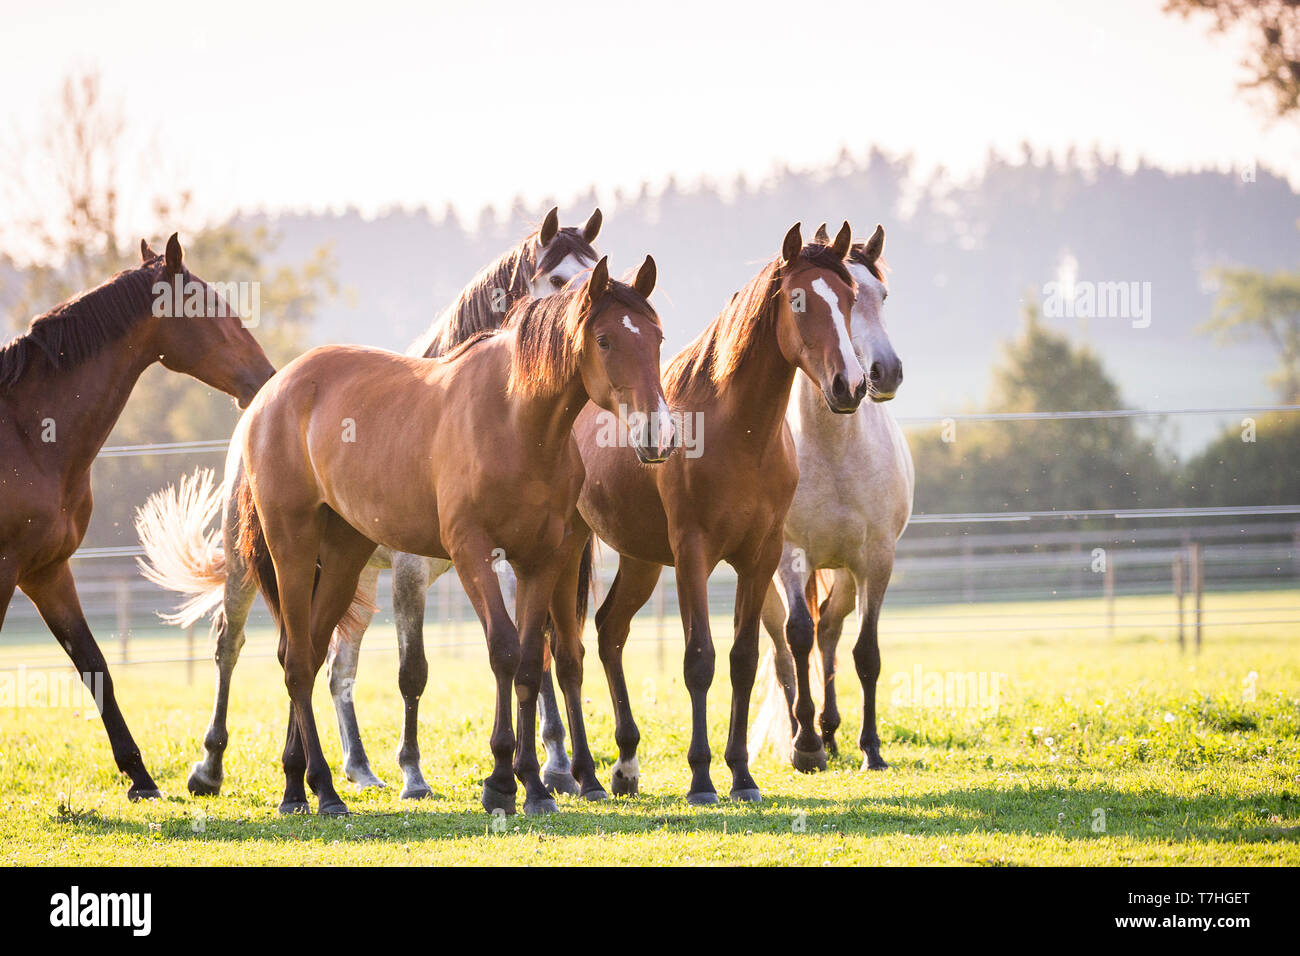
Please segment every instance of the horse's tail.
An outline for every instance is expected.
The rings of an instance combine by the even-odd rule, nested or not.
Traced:
[[[239,553],[249,574],[254,575],[275,621],[279,625],[281,613],[277,582],[271,556],[267,545],[251,488],[245,474],[241,472],[237,481],[236,492],[238,507],[238,526],[237,545]]]
[[[332,633],[330,645],[330,656],[334,654],[339,644],[343,643],[355,646],[359,644],[372,617],[379,609],[377,602],[377,577],[364,572],[358,581],[357,588],[351,603]]]
[[[136,560],[144,577],[163,588],[184,595],[185,599],[173,613],[159,615],[166,624],[188,627],[210,613],[218,624],[224,610],[223,601],[227,570],[220,528],[209,529],[225,502],[225,487],[216,483],[214,470],[203,468],[154,494],[136,511],[134,526],[147,558]]]

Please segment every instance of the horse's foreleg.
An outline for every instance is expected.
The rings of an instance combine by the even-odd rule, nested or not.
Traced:
[[[615,736],[619,751],[619,758],[611,773],[611,790],[616,795],[635,795],[639,789],[639,765],[637,759],[639,732],[630,707],[630,699],[623,667],[623,650],[629,634],[631,621],[636,613],[651,597],[662,569],[659,565],[621,555],[615,579],[595,616],[599,654],[606,676],[613,704],[615,720]],[[571,725],[574,719],[574,706],[570,704]]]
[[[812,772],[825,769],[827,764],[826,754],[819,735],[813,730],[815,711],[810,685],[809,658],[815,639],[815,628],[805,597],[805,587],[811,570],[806,567],[806,557],[787,542],[783,547],[777,574],[781,596],[786,608],[785,637],[793,658],[795,674],[795,697],[793,709],[794,735],[791,758],[793,766],[802,772]]]
[[[133,800],[161,797],[160,792],[144,765],[141,755],[115,699],[114,686],[104,657],[85,620],[71,571],[65,560],[17,583],[35,604],[44,620],[68,655],[98,706],[117,767],[132,780],[127,797]]]
[[[396,757],[403,776],[401,799],[422,799],[432,796],[432,791],[422,775],[418,739],[418,712],[420,700],[427,684],[428,669],[423,640],[423,630],[427,591],[432,582],[451,567],[451,562],[402,553],[393,553],[393,602],[399,652],[398,686],[404,703],[403,734]]]
[[[513,683],[520,664],[521,651],[518,632],[504,603],[493,565],[494,557],[492,545],[479,539],[455,549],[453,561],[467,595],[484,629],[490,664],[496,684],[493,728],[489,742],[494,760],[493,772],[483,781],[482,804],[487,813],[515,813],[517,787],[512,763],[515,749],[515,738],[511,712]]]
[[[216,622],[216,648],[214,658],[217,668],[216,688],[212,712],[203,743],[204,758],[193,765],[187,783],[188,790],[195,795],[217,795],[223,781],[223,757],[228,744],[227,714],[234,669],[245,641],[245,625],[257,593],[257,584],[245,565],[237,547],[238,519],[237,504],[233,497],[227,502],[223,516],[223,546],[226,563],[226,575],[222,611]]]
[[[881,666],[878,633],[878,623],[885,592],[892,573],[893,551],[873,561],[867,575],[859,581],[859,607],[862,618],[860,634],[852,654],[863,691],[863,722],[858,744],[864,753],[863,770],[880,770],[889,767],[880,754],[880,742],[877,730],[876,701],[877,687]]]
[[[542,781],[536,750],[536,736],[539,694],[546,640],[544,627],[561,566],[554,563],[530,570],[517,581],[517,611],[520,646],[520,662],[515,677],[515,689],[517,700],[517,741],[514,760],[514,775],[525,788],[525,814],[555,812],[556,804]]]
[[[608,796],[596,775],[587,735],[582,707],[583,658],[585,651],[582,642],[582,621],[578,613],[578,607],[583,598],[580,589],[586,586],[581,573],[584,548],[590,537],[585,534],[575,534],[572,539],[551,599],[551,618],[555,629],[554,660],[557,677],[567,705],[573,740],[573,757],[571,779],[574,783],[573,793],[579,793],[587,800],[602,800]],[[545,708],[543,704],[543,736],[546,732]],[[550,785],[545,767],[542,781]]]
[[[688,542],[677,549],[675,556],[679,607],[685,635],[685,648],[683,664],[684,681],[690,697],[692,715],[691,736],[687,757],[693,775],[686,800],[692,805],[717,803],[718,797],[710,776],[711,753],[708,741],[707,712],[707,695],[715,671],[715,654],[709,622],[707,587],[713,564],[696,542]]]
[[[345,778],[362,788],[387,786],[372,772],[362,740],[355,710],[355,684],[361,642],[373,616],[380,567],[368,564],[362,572],[355,600],[335,631],[329,658],[329,683],[339,728],[344,761]]]
[[[761,612],[779,557],[779,540],[774,542],[757,566],[739,574],[736,592],[734,641],[730,656],[730,673],[732,688],[732,702],[728,740],[724,756],[734,778],[730,794],[733,799],[743,801],[760,801],[761,793],[748,768],[748,722],[750,699],[758,661],[758,643]]]
[[[835,685],[837,649],[845,619],[853,610],[856,590],[853,574],[844,570],[837,570],[834,575],[834,583],[822,607],[817,624],[817,645],[823,661],[824,690],[823,707],[819,722],[823,743],[828,753],[836,755],[839,751],[834,737],[841,722]]]

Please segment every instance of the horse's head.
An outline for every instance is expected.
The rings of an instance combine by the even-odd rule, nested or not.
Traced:
[[[528,280],[529,294],[535,297],[541,297],[563,289],[577,276],[592,269],[598,257],[592,245],[600,230],[603,219],[600,209],[596,208],[582,229],[559,226],[558,207],[553,207],[546,216],[537,234],[534,256],[535,268]]]
[[[665,462],[676,444],[676,432],[661,386],[660,354],[663,336],[659,319],[647,300],[657,280],[654,260],[647,255],[630,286],[609,278],[606,257],[597,262],[582,294],[587,317],[584,324],[580,368],[587,394],[595,404],[618,415],[628,430],[630,441],[642,463]]]
[[[276,372],[268,358],[245,326],[239,312],[229,304],[219,288],[209,285],[186,268],[177,234],[172,234],[161,257],[142,239],[141,252],[144,267],[155,269],[153,319],[156,329],[153,345],[162,364],[169,369],[189,375],[234,397],[241,408],[246,407],[258,390]]]
[[[850,327],[852,344],[861,364],[867,371],[869,398],[875,402],[885,402],[894,397],[903,379],[902,363],[895,351],[884,327],[882,312],[888,290],[884,277],[884,262],[882,258],[885,236],[882,225],[878,225],[868,241],[855,243],[851,246],[846,265],[855,282],[856,291]],[[824,223],[819,229],[816,237],[819,242],[829,243]]]
[[[834,412],[847,414],[855,411],[867,392],[866,374],[850,339],[850,323],[854,302],[854,284],[844,262],[851,244],[851,229],[846,221],[835,239],[831,244],[803,244],[798,222],[789,230],[784,241],[778,271],[780,290],[777,306],[777,337],[783,356],[820,387],[828,407]]]

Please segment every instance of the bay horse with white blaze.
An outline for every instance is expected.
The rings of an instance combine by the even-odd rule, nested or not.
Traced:
[[[180,608],[163,620],[186,628],[206,614],[213,614],[217,676],[213,709],[203,741],[204,757],[193,765],[187,785],[195,795],[217,795],[224,777],[223,759],[228,743],[227,712],[233,673],[245,640],[245,626],[257,592],[256,581],[243,564],[236,546],[239,519],[236,492],[242,469],[242,420],[231,439],[222,483],[217,484],[207,468],[152,496],[136,517],[136,529],[149,560],[141,567],[150,581],[187,596]],[[379,547],[363,572],[358,598],[337,630],[330,652],[330,688],[340,730],[346,778],[364,788],[385,786],[372,770],[361,737],[353,700],[360,644],[374,611],[379,571],[394,568],[394,605],[399,643],[399,687],[405,702],[404,731],[397,758],[403,775],[402,798],[425,798],[433,793],[421,774],[417,732],[418,702],[428,679],[422,632],[425,589],[451,564]],[[479,332],[499,327],[516,302],[557,292],[595,265],[598,257],[592,244],[601,230],[603,215],[597,208],[582,227],[560,227],[558,209],[553,207],[534,231],[477,273],[406,354],[433,358],[446,353]],[[544,713],[542,730],[550,764],[568,765],[559,720]],[[211,534],[207,528],[220,513],[220,531]],[[559,727],[559,742],[548,728]]]
[[[654,471],[640,467],[623,449],[600,437],[609,430],[600,413],[588,407],[574,425],[587,473],[578,507],[588,527],[620,553],[617,575],[596,615],[600,655],[613,699],[619,757],[611,781],[615,794],[635,793],[640,785],[636,751],[639,740],[622,665],[622,652],[633,616],[650,597],[664,565],[675,565],[680,609],[685,635],[684,675],[693,713],[688,759],[693,774],[687,800],[695,804],[718,801],[710,775],[705,703],[716,661],[709,624],[708,577],[721,560],[736,569],[735,638],[730,660],[733,705],[725,759],[732,773],[732,798],[757,801],[762,796],[748,769],[747,728],[750,694],[755,674],[760,610],[781,554],[783,524],[798,478],[795,451],[784,418],[792,383],[800,373],[810,378],[833,413],[853,413],[867,391],[866,375],[848,341],[854,284],[844,264],[852,236],[846,222],[832,245],[803,244],[798,223],[786,233],[780,254],[746,285],[695,341],[673,360],[665,374],[665,389],[674,412],[699,416],[703,454],[694,458],[679,454]],[[581,648],[565,647],[561,635],[555,658],[566,697],[578,691],[564,672]],[[574,774],[580,776],[581,726],[572,725]],[[581,587],[581,576],[568,569],[565,587]]]
[[[117,421],[139,376],[156,361],[227,393],[245,407],[275,370],[234,309],[185,267],[179,238],[172,234],[161,257],[141,241],[141,264],[33,319],[28,330],[0,349],[0,584],[0,628],[16,585],[27,594],[96,697],[117,767],[132,780],[127,796],[136,799],[160,796],[120,711],[104,658],[86,622],[68,561],[82,542],[92,513],[90,466]],[[179,285],[185,291],[183,303],[175,302],[171,292]],[[203,303],[197,314],[186,315],[192,301]],[[169,296],[173,307],[159,308],[160,296]]]
[[[572,434],[573,420],[590,399],[606,409],[654,413],[664,401],[659,379],[660,326],[647,298],[654,285],[654,263],[648,256],[632,285],[611,281],[603,258],[582,286],[516,306],[503,331],[482,333],[439,359],[414,358],[367,348],[335,346],[315,349],[288,365],[254,401],[245,419],[240,547],[281,623],[280,653],[291,704],[283,761],[286,783],[282,813],[308,810],[303,774],[319,799],[319,813],[346,813],[323,756],[310,696],[332,632],[353,600],[359,578],[377,545],[452,561],[484,628],[497,692],[491,747],[495,767],[483,784],[483,808],[514,812],[517,776],[525,789],[525,812],[552,811],[556,806],[541,782],[535,749],[536,704],[543,659],[543,626],[549,612],[567,641],[581,641],[573,591],[556,592],[560,570],[586,541],[574,526],[584,467]],[[517,575],[517,629],[503,598],[493,565],[503,552]],[[636,451],[643,462],[661,462],[670,452],[674,434],[667,428]],[[518,700],[518,745],[511,720],[512,681]]]

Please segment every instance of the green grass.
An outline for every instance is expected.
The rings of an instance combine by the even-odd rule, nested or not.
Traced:
[[[1118,603],[1119,630],[1061,631],[1060,622],[1099,623],[1102,609],[1095,601],[885,610],[880,731],[891,770],[862,774],[855,744],[861,699],[846,640],[840,651],[841,756],[824,775],[803,776],[767,757],[752,768],[766,796],[761,806],[690,807],[685,803],[688,704],[680,676],[680,632],[670,623],[661,650],[653,622],[638,622],[628,653],[629,682],[641,731],[642,796],[594,805],[560,797],[560,813],[544,818],[513,817],[499,834],[478,806],[479,783],[488,769],[490,678],[479,636],[430,627],[428,643],[476,641],[459,651],[434,650],[420,723],[424,768],[436,797],[413,805],[397,800],[396,788],[359,793],[337,781],[354,815],[343,820],[277,816],[282,781],[278,760],[287,706],[281,677],[266,634],[253,635],[235,679],[224,792],[217,798],[191,798],[184,787],[210,708],[211,665],[161,664],[117,668],[119,699],[166,800],[129,805],[100,724],[64,707],[0,708],[0,864],[448,864],[537,863],[1113,865],[1117,864],[1300,865],[1300,625],[1241,626],[1300,614],[1252,608],[1300,608],[1300,592],[1209,595],[1209,620],[1238,622],[1209,629],[1203,654],[1180,655],[1167,630],[1157,630],[1136,612],[1171,609],[1168,598],[1122,598]],[[394,758],[400,713],[391,630],[376,628],[361,664],[356,701],[373,767],[390,785],[400,781]],[[976,672],[999,675],[998,707],[905,706],[899,690],[918,665],[923,673]],[[602,781],[615,758],[611,712],[590,626],[585,708]],[[719,668],[710,700],[715,785],[726,792],[727,639],[718,638]],[[6,634],[0,666],[56,659],[53,641],[18,645]],[[323,678],[315,702],[328,756],[337,771],[340,747]],[[131,652],[141,657],[176,656],[183,644],[169,638],[137,641]],[[986,615],[968,627],[941,619],[963,613]],[[1104,811],[1105,832],[1093,831],[1097,811]],[[906,633],[928,628],[956,633],[921,635]],[[714,633],[730,633],[720,614]]]

